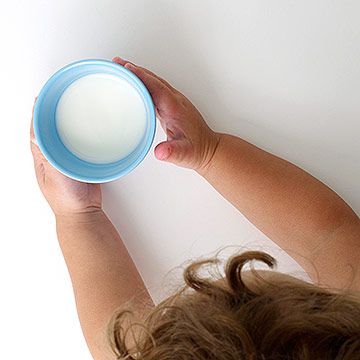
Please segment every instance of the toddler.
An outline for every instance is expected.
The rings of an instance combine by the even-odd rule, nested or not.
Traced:
[[[144,82],[152,96],[161,125],[167,135],[167,140],[155,146],[156,159],[192,169],[205,179],[255,225],[282,248],[291,250],[291,255],[307,272],[313,283],[308,283],[287,275],[271,271],[243,271],[245,264],[254,261],[263,262],[272,269],[276,260],[265,253],[254,251],[236,254],[227,261],[223,275],[213,279],[201,276],[203,267],[216,266],[216,259],[194,263],[186,268],[184,275],[184,287],[162,303],[154,305],[134,264],[116,230],[102,209],[101,188],[99,184],[81,183],[66,177],[53,168],[41,154],[31,129],[31,146],[38,183],[56,218],[57,235],[72,281],[80,323],[89,348],[95,360],[115,359],[168,360],[295,360],[360,359],[360,219],[350,207],[331,189],[298,167],[237,137],[215,132],[209,128],[199,112],[188,99],[164,80],[148,70],[117,57],[112,60],[131,71]]]

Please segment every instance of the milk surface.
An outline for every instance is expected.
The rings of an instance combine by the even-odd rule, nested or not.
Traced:
[[[64,145],[76,156],[86,161],[94,163],[109,163],[124,158],[135,149],[142,139],[146,129],[146,111],[144,102],[136,89],[125,80],[108,74],[94,74],[82,77],[71,84],[63,93],[58,103],[56,111],[56,124],[59,135]]]

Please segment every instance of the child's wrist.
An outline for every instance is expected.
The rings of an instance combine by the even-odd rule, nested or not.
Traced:
[[[206,153],[204,154],[204,158],[201,165],[198,169],[196,169],[197,173],[204,177],[213,164],[214,159],[218,150],[221,139],[222,134],[212,131],[210,136],[209,139],[209,144],[208,144]]]
[[[92,208],[87,210],[79,211],[72,211],[59,213],[55,213],[56,223],[66,223],[67,225],[76,224],[87,224],[96,223],[104,219],[104,211],[100,208]]]

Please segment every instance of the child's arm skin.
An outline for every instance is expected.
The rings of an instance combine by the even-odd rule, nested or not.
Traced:
[[[113,359],[114,355],[107,344],[106,333],[106,327],[115,309],[134,297],[136,308],[139,314],[154,305],[136,268],[115,228],[102,210],[101,192],[100,185],[81,183],[66,177],[53,168],[45,159],[37,146],[31,125],[31,148],[33,155],[36,175],[41,190],[55,214],[58,239],[70,274],[74,291],[77,309],[82,329],[89,348],[95,360]]]
[[[348,205],[334,192],[325,185],[295,165],[258,148],[237,137],[221,134],[217,148],[211,161],[208,165],[199,170],[206,180],[235,206],[256,226],[298,261],[314,281],[320,285],[336,288],[347,288],[360,290],[360,220]]]
[[[146,84],[153,98],[161,124],[169,139],[156,147],[155,154],[158,159],[196,170],[200,174],[253,223],[281,247],[292,255],[303,267],[315,282],[321,285],[337,288],[347,288],[360,291],[360,219],[348,205],[334,192],[325,185],[298,167],[263,150],[237,137],[213,132],[191,102],[166,82],[149,71],[116,57],[114,61],[132,71]]]

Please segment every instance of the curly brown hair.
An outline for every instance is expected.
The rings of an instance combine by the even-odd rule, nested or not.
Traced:
[[[321,360],[353,360],[360,359],[360,302],[358,297],[345,291],[331,291],[289,276],[265,277],[251,267],[251,275],[257,286],[251,286],[245,278],[244,265],[253,260],[258,260],[273,268],[276,263],[274,258],[265,253],[253,251],[234,256],[226,263],[224,281],[199,276],[199,271],[218,262],[214,259],[193,263],[184,270],[185,286],[178,292],[155,307],[142,322],[136,322],[129,310],[120,310],[115,313],[109,326],[109,340],[117,359],[142,360],[240,360],[244,359],[251,360]],[[132,346],[127,346],[127,336],[133,336]]]

